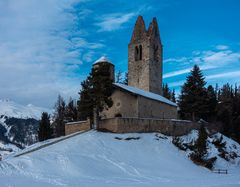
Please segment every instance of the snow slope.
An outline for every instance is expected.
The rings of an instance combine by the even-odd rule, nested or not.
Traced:
[[[42,111],[43,112],[47,112],[51,113],[52,112],[48,109],[47,108],[37,107],[31,104],[24,106],[7,99],[0,99],[0,116],[3,115],[5,116],[19,118],[24,119],[29,118],[40,119]]]
[[[102,133],[94,131],[89,132],[79,135],[29,154],[15,158],[11,157],[0,162],[0,176],[1,186],[23,187],[28,186],[34,187],[63,186],[91,186],[105,187],[112,186],[123,187],[144,186],[166,186],[170,187],[181,186],[188,187],[199,186],[216,186],[220,187],[227,186],[240,186],[240,170],[239,165],[232,165],[221,169],[229,169],[229,175],[221,175],[213,173],[202,167],[194,165],[186,156],[186,153],[177,149],[171,142],[171,137],[165,138],[157,138],[155,133],[142,134],[120,134]],[[141,138],[136,140],[123,140],[128,137]]]

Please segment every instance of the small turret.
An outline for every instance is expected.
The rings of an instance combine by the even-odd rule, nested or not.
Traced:
[[[110,79],[114,82],[115,81],[114,66],[108,58],[104,56],[102,56],[102,57],[98,59],[98,60],[93,63],[93,68],[96,69],[102,64],[108,64],[109,66],[110,75]]]

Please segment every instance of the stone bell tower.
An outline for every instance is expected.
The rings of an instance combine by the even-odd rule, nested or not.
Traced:
[[[136,21],[131,40],[128,46],[128,85],[161,95],[162,95],[162,47],[157,21],[155,17],[153,19],[149,26],[148,30],[146,30],[144,21],[142,16],[139,16]]]

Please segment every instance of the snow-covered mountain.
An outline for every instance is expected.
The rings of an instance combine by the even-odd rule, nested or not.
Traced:
[[[0,99],[0,116],[3,115],[5,116],[12,117],[20,119],[28,119],[26,118],[40,119],[41,115],[41,113],[45,111],[46,112],[51,113],[51,110],[50,110],[46,108],[38,107],[31,104],[29,104],[25,106],[17,103],[8,99]]]
[[[0,154],[7,154],[7,152],[11,152],[17,150],[17,148],[23,148],[28,145],[34,144],[37,140],[37,133],[39,122],[40,117],[42,112],[46,112],[51,113],[49,109],[38,107],[30,104],[25,106],[19,104],[12,101],[8,99],[1,99],[0,102]]]
[[[42,149],[18,157],[10,156],[0,163],[0,172],[1,186],[5,186],[22,187],[26,186],[39,187],[67,186],[72,187],[82,186],[93,187],[123,187],[146,187],[144,186],[179,187],[220,187],[239,186],[240,182],[239,172],[240,174],[239,157],[233,162],[229,162],[219,156],[215,147],[209,147],[209,151],[219,158],[217,158],[216,168],[228,170],[228,174],[221,174],[214,173],[203,167],[195,165],[188,157],[186,151],[180,151],[176,146],[172,144],[172,137],[167,137],[157,133],[144,133],[120,134],[104,133],[93,131],[89,131]],[[232,148],[238,156],[240,153],[240,145],[226,137],[223,137],[223,141],[226,141],[226,149]],[[195,132],[183,137],[184,141],[190,141],[196,137],[196,133]],[[31,146],[31,148],[39,147],[47,142],[43,142]],[[210,140],[214,140],[214,135]],[[54,140],[47,140],[51,142]]]

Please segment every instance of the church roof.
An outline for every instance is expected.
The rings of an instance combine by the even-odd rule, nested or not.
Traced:
[[[112,64],[110,60],[105,56],[100,57],[99,59],[94,62],[94,64],[101,63],[102,62],[106,62]]]
[[[177,106],[177,104],[160,95],[150,92],[134,87],[122,84],[117,83],[113,83],[115,86],[129,92],[135,95],[139,95],[150,99],[162,102],[170,105],[178,107]]]

